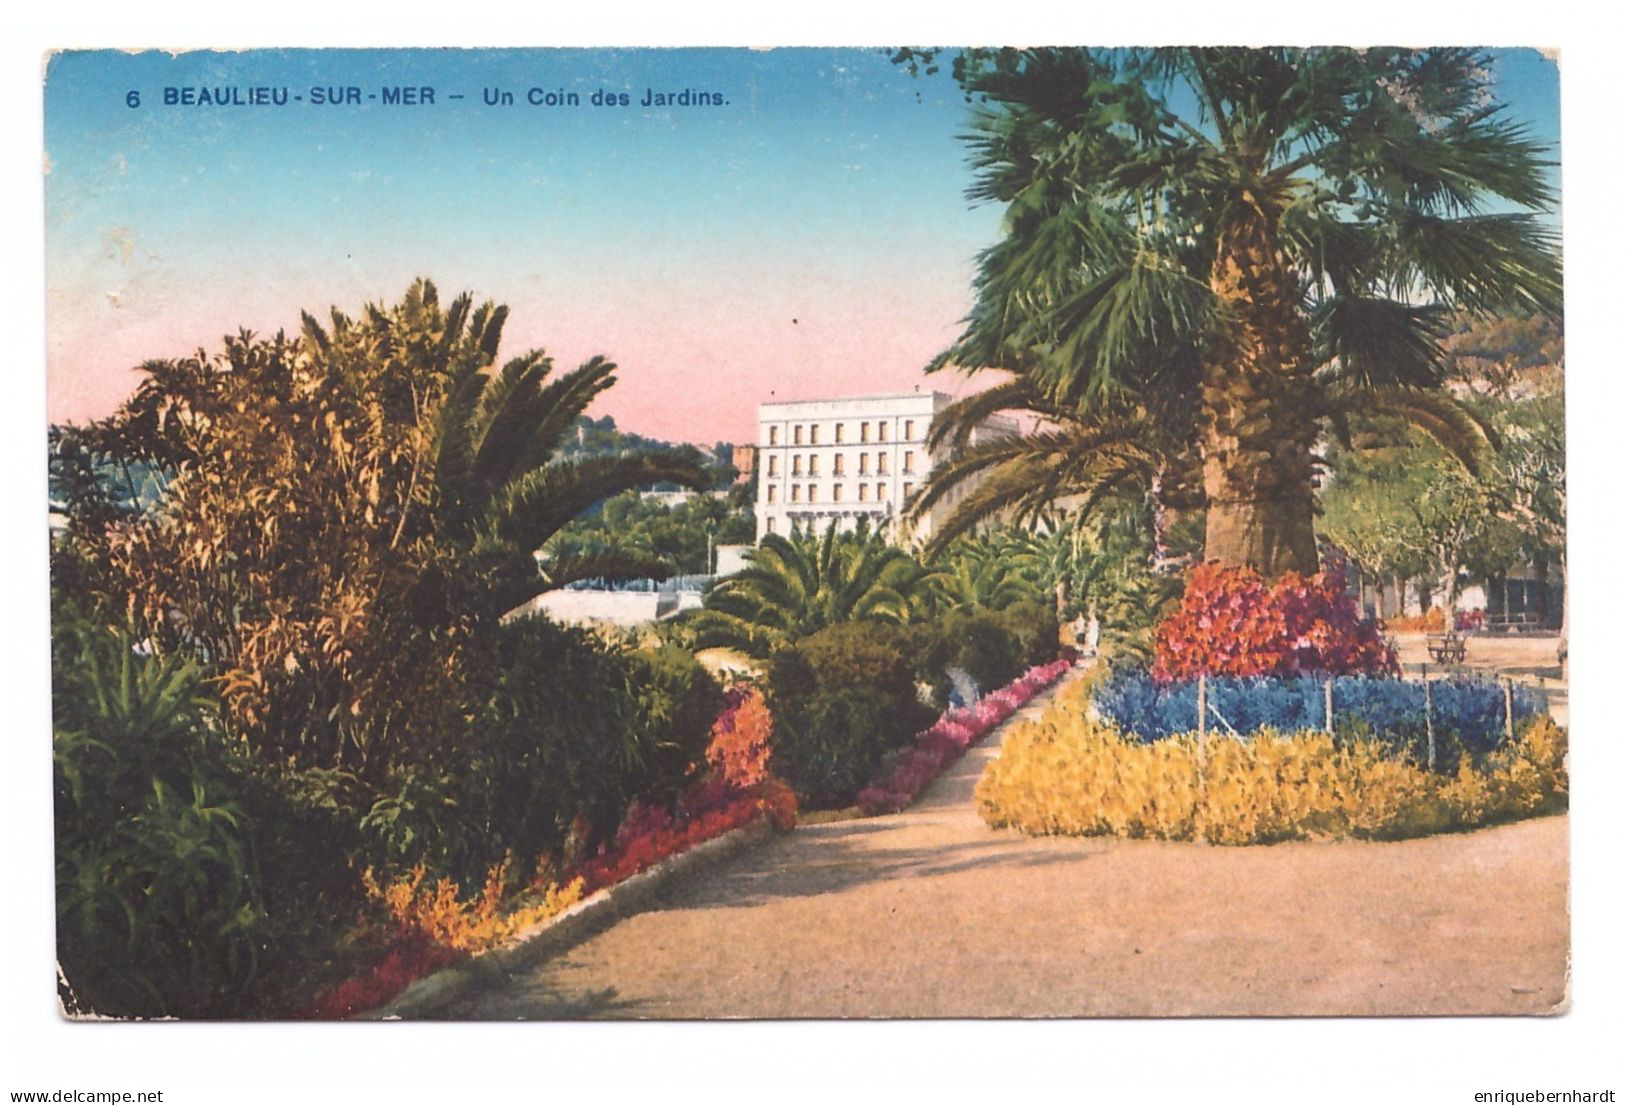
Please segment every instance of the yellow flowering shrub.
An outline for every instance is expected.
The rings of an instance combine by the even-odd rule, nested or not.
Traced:
[[[362,874],[363,884],[369,899],[381,906],[398,930],[421,933],[436,945],[470,953],[486,950],[531,925],[562,912],[581,899],[584,885],[580,877],[563,886],[551,885],[527,894],[519,905],[504,909],[504,891],[508,865],[506,861],[492,867],[479,894],[465,900],[460,898],[456,882],[445,877],[427,884],[423,865],[382,887],[369,869]]]
[[[1337,742],[1322,732],[1277,733],[1264,730],[1244,740],[1210,733],[1204,750],[1193,733],[1143,744],[1090,717],[1087,686],[1065,687],[1043,717],[1013,727],[978,785],[976,795],[984,820],[1035,834],[1104,835],[1249,844],[1312,838],[1404,838],[1557,811],[1567,807],[1566,732],[1546,717],[1534,719],[1480,771],[1465,762],[1455,776],[1439,776],[1385,753],[1374,741]]]

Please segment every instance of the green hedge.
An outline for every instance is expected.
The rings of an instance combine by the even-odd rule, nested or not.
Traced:
[[[769,665],[767,695],[774,722],[772,769],[795,789],[805,807],[831,808],[851,804],[859,790],[872,781],[887,754],[906,745],[916,731],[930,723],[935,712],[919,698],[914,650],[916,636],[905,627],[859,622],[831,626],[775,653]]]

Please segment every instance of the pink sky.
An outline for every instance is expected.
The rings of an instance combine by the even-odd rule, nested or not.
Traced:
[[[753,440],[757,404],[768,400],[871,393],[920,385],[956,394],[967,386],[958,375],[925,376],[920,368],[954,339],[969,303],[970,261],[925,287],[877,261],[859,279],[832,268],[784,271],[767,264],[699,265],[706,279],[671,283],[656,276],[573,273],[568,281],[537,273],[500,288],[481,287],[468,263],[436,276],[444,298],[464,287],[510,305],[503,356],[541,344],[565,367],[602,352],[621,367],[618,383],[591,412],[613,415],[621,428],[662,439],[703,443]],[[50,291],[48,414],[52,421],[80,421],[108,414],[136,385],[141,361],[186,355],[200,346],[216,352],[222,336],[242,325],[260,332],[297,328],[299,308],[309,305],[320,318],[332,302],[353,314],[368,300],[394,300],[412,277],[404,270],[359,264],[339,276],[294,270],[257,274],[191,270],[112,242],[102,256],[59,274]]]

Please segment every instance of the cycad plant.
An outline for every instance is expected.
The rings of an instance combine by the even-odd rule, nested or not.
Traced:
[[[841,532],[833,524],[822,535],[798,531],[790,535],[768,534],[751,554],[747,568],[719,582],[706,596],[704,608],[691,621],[699,647],[728,646],[758,657],[833,624],[863,620],[906,624],[917,618],[929,600],[928,590],[937,574],[860,522],[855,531]]]
[[[1005,205],[1007,234],[980,257],[975,306],[963,336],[938,361],[968,370],[1003,369],[1040,397],[1039,416],[1060,412],[1059,429],[1042,428],[1025,453],[971,455],[958,470],[988,459],[989,490],[967,499],[964,510],[996,510],[1025,487],[1060,496],[1078,467],[1097,467],[1084,486],[1154,477],[1159,461],[1196,461],[1206,508],[1205,557],[1275,573],[1315,570],[1314,497],[1317,439],[1360,413],[1404,416],[1473,467],[1487,441],[1481,425],[1441,390],[1448,311],[1485,315],[1507,309],[1559,310],[1562,282],[1554,229],[1540,217],[1554,205],[1545,150],[1492,99],[1493,58],[1473,50],[1184,48],[1143,51],[1036,50],[970,51],[954,69],[973,104],[974,199]]]
[[[452,380],[438,418],[433,472],[436,506],[433,515],[436,536],[443,544],[467,549],[482,576],[490,581],[487,597],[493,612],[507,611],[539,594],[583,579],[666,578],[671,568],[659,558],[627,547],[538,556],[557,532],[591,506],[628,489],[668,481],[699,489],[710,480],[694,456],[672,450],[564,459],[557,455],[566,435],[593,399],[614,383],[615,365],[600,356],[551,380],[553,360],[537,350],[509,361],[499,373],[468,364]]]

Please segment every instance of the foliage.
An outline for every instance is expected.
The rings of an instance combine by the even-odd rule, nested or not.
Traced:
[[[1034,834],[1114,835],[1239,845],[1321,837],[1402,838],[1559,811],[1567,807],[1566,735],[1545,716],[1523,725],[1517,740],[1493,753],[1481,769],[1464,760],[1453,775],[1430,774],[1372,741],[1337,742],[1325,733],[1264,730],[1247,740],[1209,735],[1205,751],[1192,734],[1147,744],[1124,738],[1117,730],[1089,720],[1087,694],[1063,692],[1042,719],[1015,727],[978,785],[977,798],[984,818],[995,827],[1012,826]]]
[[[1054,659],[1059,647],[1059,629],[1052,605],[1034,602],[1019,602],[999,611],[951,611],[919,627],[916,634],[916,671],[932,686],[937,701],[945,704],[948,687],[946,669],[955,668],[965,671],[979,688],[997,688],[1010,682],[1028,668]]]
[[[709,730],[721,700],[719,688],[690,655],[672,647],[650,653],[621,651],[581,629],[559,626],[540,618],[524,618],[493,629],[493,673],[481,688],[481,709],[454,756],[431,765],[439,784],[380,800],[366,820],[376,842],[369,856],[380,870],[394,873],[421,859],[466,885],[476,885],[481,873],[508,854],[526,861],[561,850],[579,817],[592,841],[611,833],[633,800],[666,801],[677,795],[703,763]]]
[[[1265,729],[1284,732],[1325,727],[1325,677],[1314,673],[1287,676],[1208,678],[1207,687],[1211,731],[1223,729],[1218,716],[1243,737]],[[1376,741],[1395,754],[1404,754],[1418,762],[1427,762],[1425,691],[1421,683],[1356,675],[1333,678],[1333,724],[1339,735],[1358,734]],[[1464,754],[1479,764],[1502,742],[1505,731],[1504,688],[1492,682],[1465,677],[1431,681],[1436,767],[1450,773]],[[1102,719],[1143,742],[1161,740],[1197,728],[1197,688],[1195,680],[1159,683],[1141,670],[1115,671],[1098,689],[1093,702]],[[1516,723],[1534,715],[1541,704],[1527,689],[1514,687],[1513,716]]]
[[[907,629],[880,623],[854,623],[832,626],[772,655],[766,695],[774,723],[772,758],[775,773],[792,786],[805,805],[816,808],[845,806],[875,776],[885,755],[903,745],[930,720],[931,711],[919,701]]]
[[[771,759],[772,719],[762,692],[754,686],[740,685],[726,691],[723,707],[711,729],[706,755],[715,776],[728,785],[744,788],[759,784],[767,778]]]
[[[199,665],[182,657],[152,657],[136,637],[69,620],[60,612],[53,639],[58,674],[53,697],[58,958],[71,1008],[111,1016],[219,1017],[240,1014],[279,989],[276,957],[288,954],[301,930],[297,911],[312,901],[319,875],[294,900],[279,900],[263,869],[275,844],[261,824],[282,811],[259,804],[242,765],[220,739]]]
[[[202,657],[221,673],[227,726],[259,759],[305,770],[345,770],[372,784],[446,751],[438,745],[455,741],[467,712],[467,675],[484,668],[482,629],[537,592],[577,579],[646,571],[649,565],[622,557],[535,558],[534,552],[571,519],[607,495],[662,478],[702,485],[707,477],[689,457],[660,454],[561,460],[556,448],[584,407],[613,382],[614,366],[601,358],[557,376],[547,355],[535,350],[495,367],[506,309],[462,296],[443,306],[433,285],[421,280],[394,306],[370,305],[358,320],[334,311],[327,327],[307,315],[300,336],[228,337],[222,354],[146,363],[137,393],[89,436],[106,464],[142,463],[163,475],[162,495],[150,509],[105,525],[79,542],[99,562],[104,604],[132,612],[157,649]]]
[[[1160,535],[1145,520],[1145,511],[1119,499],[1088,516],[1070,516],[1047,542],[1066,600],[1065,615],[1092,618],[1099,628],[1099,647],[1118,658],[1150,660],[1154,626],[1173,610],[1184,581],[1165,569],[1184,560],[1194,549],[1176,547],[1183,525],[1169,521]]]
[[[1267,576],[1316,569],[1312,490],[1321,428],[1359,412],[1383,411],[1414,423],[1474,468],[1486,438],[1466,410],[1442,390],[1450,308],[1482,317],[1508,308],[1558,310],[1562,292],[1555,234],[1538,216],[1554,205],[1544,149],[1493,100],[1492,57],[1472,50],[1194,48],[1147,50],[964,50],[954,60],[953,73],[972,104],[973,199],[1003,205],[1005,236],[980,257],[973,309],[962,337],[932,366],[1008,372],[1007,391],[977,409],[1030,409],[1042,422],[1026,444],[994,443],[933,479],[927,494],[943,492],[978,465],[989,477],[955,514],[1038,509],[1046,497],[1149,487],[1167,472],[1202,470],[1207,559],[1258,566]],[[903,50],[898,64],[934,65],[935,51]]]
[[[1432,634],[1442,634],[1446,628],[1443,609],[1436,605],[1431,605],[1424,615],[1410,616],[1395,616],[1385,619],[1383,627],[1394,632],[1418,632]]]
[[[639,492],[626,492],[605,501],[601,508],[567,525],[548,547],[550,552],[561,556],[622,550],[657,559],[671,574],[708,574],[712,566],[709,559],[716,545],[754,543],[755,524],[747,489],[739,487],[722,494],[703,494],[672,505],[644,498]]]
[[[916,735],[914,742],[897,760],[885,778],[859,792],[856,802],[865,813],[897,812],[908,807],[925,787],[952,763],[1060,677],[1071,666],[1068,661],[1060,660],[1028,669],[1021,678],[979,700],[975,705],[945,712],[930,728]]]
[[[928,586],[934,612],[1001,610],[1013,604],[1043,602],[1053,593],[1053,580],[1049,579],[1043,539],[1013,527],[999,527],[939,544],[930,565],[937,571]]]
[[[1156,655],[1151,671],[1159,682],[1205,675],[1287,675],[1310,670],[1335,674],[1397,671],[1397,661],[1374,622],[1361,619],[1339,573],[1332,569],[1307,579],[1290,572],[1268,585],[1255,570],[1208,563],[1191,569],[1179,609],[1156,628]]]
[[[841,533],[833,524],[821,535],[797,532],[790,535],[768,534],[751,554],[748,567],[716,584],[706,595],[704,608],[690,619],[698,648],[729,646],[761,659],[775,649],[837,624],[860,621],[907,624],[922,614],[933,573],[861,522],[855,531]]]

